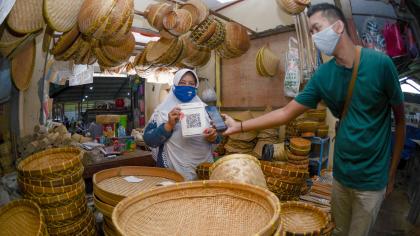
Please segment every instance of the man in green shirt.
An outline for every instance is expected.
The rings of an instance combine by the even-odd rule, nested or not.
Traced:
[[[393,190],[395,175],[404,141],[405,131],[403,96],[398,79],[398,74],[392,60],[385,54],[370,49],[362,48],[360,54],[360,60],[357,76],[352,95],[346,114],[341,120],[335,143],[333,171],[334,178],[332,196],[332,213],[336,226],[334,235],[349,235],[353,236],[368,235],[370,230],[374,223],[384,197]],[[346,22],[341,10],[330,4],[322,3],[311,7],[308,11],[309,25],[315,45],[325,54],[335,56],[330,61],[320,66],[302,92],[292,101],[284,107],[257,118],[239,123],[224,114],[228,128],[225,135],[246,131],[266,128],[285,124],[311,108],[315,108],[322,99],[335,117],[341,116],[344,106],[355,60],[357,55],[356,48],[348,34]],[[396,121],[396,139],[391,159],[391,109]]]

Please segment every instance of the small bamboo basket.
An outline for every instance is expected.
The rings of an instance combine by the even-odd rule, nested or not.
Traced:
[[[268,190],[256,186],[225,181],[213,181],[201,181],[187,182],[155,189],[144,193],[127,198],[120,202],[115,209],[112,216],[113,222],[119,234],[128,236],[135,235],[175,235],[181,233],[185,235],[256,235],[267,236],[273,234],[279,222],[280,212],[280,204],[276,196]]]

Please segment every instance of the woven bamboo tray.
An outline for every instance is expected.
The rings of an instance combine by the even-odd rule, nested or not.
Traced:
[[[85,191],[85,184],[81,185],[77,188],[69,192],[63,193],[58,195],[52,194],[38,194],[30,193],[28,192],[24,194],[25,197],[34,201],[42,206],[48,207],[49,206],[55,206],[60,203],[65,202],[68,200],[74,199]]]
[[[0,208],[0,227],[1,229],[0,234],[6,236],[29,235],[34,235],[38,236],[49,235],[44,233],[46,228],[44,221],[44,217],[40,208],[35,202],[24,199],[13,201],[6,205]]]
[[[47,216],[51,215],[50,216],[63,214],[67,212],[76,211],[74,210],[83,207],[83,205],[86,205],[86,199],[85,194],[80,194],[80,195],[74,198],[69,204],[54,208],[43,208],[42,210],[44,215]],[[73,217],[69,217],[68,218],[64,218],[61,220],[64,220]],[[81,213],[84,212],[83,210]],[[72,216],[75,217],[76,215]]]
[[[225,181],[193,181],[159,188],[134,196],[125,199],[118,204],[113,213],[112,220],[117,229],[119,234],[128,236],[135,235],[173,235],[181,233],[184,235],[260,235],[264,236],[273,234],[279,222],[280,213],[279,202],[275,195],[267,190],[256,186]]]
[[[104,216],[108,217],[112,217],[112,213],[114,208],[115,207],[104,202],[99,199],[94,195],[93,194],[94,198],[94,204],[95,206]]]
[[[289,147],[291,152],[295,154],[295,155],[299,155],[304,156],[308,155],[311,149],[311,141],[307,139],[298,137],[299,138],[291,138],[290,141],[290,145]]]
[[[83,152],[76,148],[56,148],[52,149],[49,149],[35,154],[28,157],[19,163],[18,167],[18,171],[21,176],[30,177],[43,177],[41,178],[57,177],[55,174],[59,173],[68,169],[71,169],[78,165],[80,165]]]
[[[293,179],[293,178],[302,179],[307,179],[309,176],[309,172],[307,171],[294,168],[289,165],[285,164],[277,164],[270,162],[264,161],[260,161],[261,163],[261,167],[263,171],[266,176],[280,178],[285,177]]]
[[[70,224],[65,225],[61,227],[48,227],[48,231],[50,235],[61,235],[65,236],[70,235],[83,235],[80,233],[84,230],[89,230],[86,232],[88,232],[93,228],[91,227],[95,227],[95,219],[93,214],[89,208],[85,213],[84,213]]]
[[[158,184],[165,181],[180,182],[184,181],[184,178],[176,172],[162,168],[147,167],[129,166],[120,167],[104,170],[95,174],[92,179],[94,194],[102,201],[110,205],[114,206],[124,198],[159,186]],[[134,176],[144,180],[138,183],[130,183],[123,178],[127,176]]]
[[[323,230],[328,226],[329,220],[327,214],[320,209],[312,205],[300,202],[294,201],[289,202],[281,203],[280,223],[278,235],[294,236],[297,235],[320,235]]]
[[[42,187],[50,187],[48,188],[70,185],[77,183],[81,179],[83,174],[84,168],[82,164],[81,163],[78,167],[74,168],[71,172],[67,173],[60,177],[48,179],[40,179],[30,178],[19,176],[18,177],[20,182],[31,185]]]

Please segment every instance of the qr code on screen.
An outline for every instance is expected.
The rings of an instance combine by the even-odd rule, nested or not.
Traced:
[[[186,116],[186,120],[187,128],[200,128],[202,126],[200,117],[200,113],[194,113],[192,114],[187,114]]]

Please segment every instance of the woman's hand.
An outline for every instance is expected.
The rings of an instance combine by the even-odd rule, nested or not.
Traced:
[[[211,143],[214,143],[215,142],[217,138],[217,133],[215,128],[211,127],[204,130],[204,136],[207,141]]]
[[[228,128],[223,134],[224,136],[228,136],[229,135],[241,132],[241,123],[236,121],[232,118],[229,116],[225,114],[221,114],[225,121],[225,123]]]
[[[166,131],[171,132],[174,128],[179,120],[180,120],[181,116],[181,109],[177,106],[171,110],[168,114],[168,120],[166,124],[165,122],[165,127],[164,125]]]

